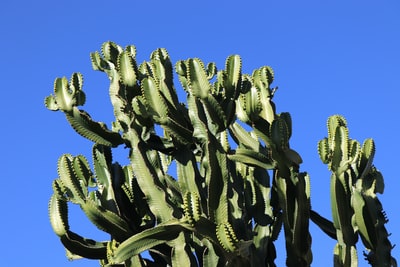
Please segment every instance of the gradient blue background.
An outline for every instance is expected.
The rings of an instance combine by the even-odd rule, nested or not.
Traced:
[[[272,66],[276,74],[274,85],[279,87],[275,97],[278,112],[290,111],[294,121],[292,145],[303,157],[302,169],[311,175],[313,208],[330,219],[329,172],[319,159],[316,148],[318,140],[326,136],[326,119],[333,114],[342,114],[348,119],[351,137],[361,141],[372,136],[378,145],[375,164],[384,175],[386,186],[384,195],[379,195],[390,221],[387,225],[393,243],[400,244],[399,185],[399,125],[400,1],[330,1],[219,1],[38,1],[3,1],[0,10],[1,139],[2,143],[1,166],[0,266],[57,266],[61,267],[98,266],[97,261],[82,260],[70,262],[66,259],[64,249],[49,225],[47,206],[51,191],[51,182],[56,176],[56,162],[62,153],[83,154],[90,157],[91,143],[77,135],[69,126],[61,113],[48,112],[43,105],[44,97],[51,93],[54,79],[80,71],[84,76],[87,101],[84,109],[90,112],[93,118],[109,124],[112,120],[112,108],[108,98],[108,81],[105,74],[91,70],[89,53],[98,50],[104,41],[111,40],[123,46],[133,44],[137,46],[139,62],[147,59],[152,51],[159,47],[167,48],[173,61],[198,56],[206,62],[213,61],[222,69],[226,56],[239,53],[243,61],[243,72],[248,73],[264,64]],[[334,242],[312,225],[314,266],[332,266],[332,253]],[[76,208],[70,221],[73,230],[91,238],[107,238],[88,223]],[[277,266],[284,266],[285,254],[282,242],[278,242]],[[360,266],[367,266],[361,254],[363,247],[360,242]],[[120,162],[127,163],[122,150],[118,152]],[[392,252],[400,261],[400,248],[396,247]]]

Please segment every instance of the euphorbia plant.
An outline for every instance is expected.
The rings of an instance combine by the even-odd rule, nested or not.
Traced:
[[[271,87],[274,77],[272,69],[266,66],[254,70],[252,74],[242,74],[242,61],[238,55],[228,56],[223,70],[217,70],[215,63],[204,64],[198,57],[179,61],[173,67],[166,49],[156,49],[149,60],[137,65],[135,46],[128,46],[124,49],[113,42],[105,42],[100,52],[91,53],[92,68],[106,73],[110,81],[109,93],[114,110],[115,120],[110,128],[103,123],[95,121],[82,108],[86,97],[82,89],[83,79],[81,73],[74,73],[69,81],[65,78],[57,78],[54,85],[54,94],[47,97],[45,103],[49,110],[61,110],[77,133],[93,142],[93,171],[85,157],[63,154],[58,161],[58,178],[54,180],[49,209],[52,227],[71,257],[98,259],[103,266],[275,266],[276,251],[274,244],[283,226],[288,266],[308,266],[312,263],[311,240],[309,229],[310,218],[330,237],[338,241],[334,251],[334,266],[357,266],[356,245],[359,236],[367,250],[366,258],[372,266],[388,266],[396,264],[391,255],[391,245],[384,225],[387,220],[375,193],[383,193],[383,177],[372,163],[375,147],[371,138],[362,145],[349,138],[346,120],[337,114],[328,119],[328,137],[319,142],[319,153],[322,160],[332,172],[331,191],[333,223],[317,214],[310,206],[310,180],[308,174],[300,170],[302,158],[290,145],[292,122],[290,114],[286,112],[277,115],[273,98],[276,88]],[[68,202],[78,205],[95,226],[110,235],[110,240],[100,241],[85,238],[70,229],[68,221]],[[125,146],[131,163],[123,166],[113,160],[112,149],[119,146]],[[183,88],[187,101],[180,102],[175,88],[173,68]],[[146,250],[149,256],[142,256]]]

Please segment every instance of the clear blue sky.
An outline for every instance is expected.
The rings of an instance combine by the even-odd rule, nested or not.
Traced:
[[[303,157],[302,169],[311,175],[313,208],[330,219],[329,186],[329,172],[319,159],[316,148],[318,140],[326,136],[326,120],[329,115],[340,113],[347,118],[350,128],[350,136],[361,141],[369,137],[373,137],[377,145],[375,164],[384,175],[386,186],[384,195],[379,195],[390,221],[387,225],[393,243],[400,245],[399,181],[399,159],[400,107],[399,103],[400,45],[400,3],[396,1],[324,1],[214,1],[51,1],[34,1],[4,1],[0,10],[0,63],[2,102],[0,106],[2,147],[1,166],[1,185],[2,213],[0,222],[2,266],[56,266],[61,267],[98,266],[97,261],[83,260],[68,262],[63,248],[50,226],[47,213],[48,200],[51,194],[51,182],[57,176],[56,165],[58,157],[64,153],[90,155],[91,143],[78,136],[69,126],[61,113],[48,112],[43,105],[44,97],[51,93],[55,77],[69,76],[76,71],[82,72],[85,80],[84,89],[87,94],[87,103],[84,108],[96,119],[109,123],[113,120],[108,97],[108,81],[105,74],[91,70],[89,53],[98,50],[104,41],[111,40],[123,46],[134,43],[137,47],[139,61],[147,59],[152,51],[159,47],[167,48],[173,61],[200,56],[205,62],[214,61],[222,68],[226,57],[231,54],[242,55],[244,73],[264,65],[272,65],[276,74],[275,85],[280,86],[275,98],[278,112],[290,111],[294,121],[294,132],[291,144]],[[332,266],[333,242],[312,225],[314,266]],[[87,225],[83,216],[75,215],[71,220],[73,230],[87,237],[96,237],[100,234]],[[284,266],[285,255],[280,244],[277,265]],[[400,260],[400,248],[396,247],[392,253]],[[367,266],[359,252],[361,266]]]

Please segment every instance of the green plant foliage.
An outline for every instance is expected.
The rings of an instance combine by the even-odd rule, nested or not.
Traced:
[[[165,48],[155,50],[148,61],[137,64],[135,47],[131,45],[124,48],[112,42],[104,42],[100,52],[90,53],[93,69],[104,72],[110,80],[109,94],[114,110],[115,119],[110,129],[103,123],[92,120],[88,113],[78,108],[85,103],[82,74],[74,73],[69,81],[65,78],[57,78],[54,85],[54,93],[45,99],[46,108],[53,111],[62,111],[76,132],[94,143],[92,152],[93,171],[85,157],[63,154],[58,161],[58,177],[53,183],[53,194],[49,203],[50,222],[71,259],[84,258],[99,260],[100,266],[275,266],[276,251],[274,243],[283,228],[288,266],[310,266],[312,258],[309,224],[310,218],[329,236],[338,240],[334,258],[335,266],[356,266],[357,260],[355,245],[359,235],[367,250],[366,259],[374,266],[389,266],[396,263],[391,256],[391,246],[384,224],[388,220],[375,193],[383,193],[383,177],[371,163],[376,147],[371,139],[362,144],[350,139],[344,117],[334,116],[328,120],[328,136],[319,143],[318,150],[322,160],[332,172],[331,182],[333,223],[311,210],[310,197],[310,176],[299,169],[303,158],[289,145],[292,134],[292,121],[289,112],[277,113],[273,99],[277,87],[272,88],[274,73],[270,67],[265,66],[255,70],[251,75],[242,73],[242,61],[238,55],[228,56],[223,70],[218,70],[214,63],[205,64],[198,58],[182,60],[173,65]],[[109,240],[97,241],[80,236],[69,228],[68,203],[78,205],[96,228],[109,234]],[[124,167],[113,161],[112,148],[125,145],[131,162]],[[174,70],[186,94],[186,102],[180,102],[174,84]]]

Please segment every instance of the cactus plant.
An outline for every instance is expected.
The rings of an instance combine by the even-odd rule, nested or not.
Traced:
[[[84,105],[86,96],[82,89],[83,79],[81,73],[74,73],[69,81],[65,78],[57,78],[54,85],[54,93],[45,99],[46,108],[54,111],[61,110],[77,133],[93,142],[93,171],[84,156],[62,155],[58,162],[58,178],[53,181],[53,193],[49,205],[50,223],[71,258],[97,259],[104,266],[275,266],[276,251],[274,243],[283,228],[287,254],[286,265],[291,266],[310,266],[312,258],[309,224],[310,218],[329,236],[338,240],[335,250],[335,266],[356,266],[355,245],[359,236],[369,252],[365,255],[372,266],[388,266],[396,264],[391,255],[391,246],[384,224],[387,220],[375,193],[383,193],[383,177],[372,164],[375,146],[369,138],[361,148],[358,142],[348,138],[347,124],[342,116],[332,116],[328,123],[328,137],[319,142],[319,154],[332,172],[331,182],[333,223],[311,210],[309,174],[299,170],[303,158],[289,145],[292,134],[292,121],[289,112],[277,113],[273,99],[277,87],[273,88],[274,72],[269,66],[262,67],[249,74],[242,74],[242,61],[238,55],[228,56],[223,70],[218,70],[214,63],[205,64],[197,58],[178,61],[174,67],[165,48],[155,50],[147,61],[137,65],[135,47],[131,45],[124,48],[112,42],[104,42],[100,52],[91,53],[92,68],[106,73],[110,81],[109,93],[114,110],[115,119],[110,130],[104,123],[94,121],[87,112],[79,108]],[[72,231],[69,226],[68,203],[77,204],[95,226],[110,235],[110,240],[98,241],[86,238]],[[122,145],[128,150],[130,164],[123,166],[113,161],[112,149]],[[186,103],[180,103],[174,84],[174,69],[186,96]]]
[[[335,266],[355,266],[357,262],[356,244],[359,236],[367,250],[364,254],[369,263],[373,266],[388,266],[395,265],[395,259],[391,257],[392,246],[388,238],[388,234],[384,225],[387,221],[386,215],[375,193],[383,193],[384,186],[382,174],[373,166],[373,159],[375,152],[375,145],[373,139],[366,139],[361,147],[358,141],[350,139],[346,119],[338,114],[328,118],[328,136],[319,142],[318,149],[321,160],[328,165],[328,169],[332,172],[331,179],[331,195],[333,222],[338,242],[334,251],[334,258]]]

